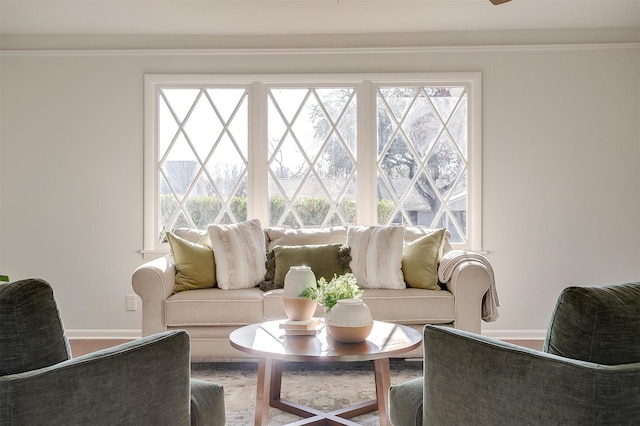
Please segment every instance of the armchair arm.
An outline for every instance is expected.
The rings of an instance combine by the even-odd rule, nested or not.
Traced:
[[[446,282],[446,287],[455,297],[455,315],[454,328],[464,330],[479,334],[481,331],[481,324],[483,296],[489,289],[491,282],[491,275],[486,266],[479,262],[473,260],[469,260],[460,263],[456,266],[451,275],[451,279]]]
[[[640,363],[608,366],[569,359],[513,345],[464,331],[426,325],[424,336],[424,384],[424,424],[457,424],[498,425],[502,424],[537,425],[542,424],[617,425],[634,424],[640,416]]]
[[[189,337],[185,331],[173,331],[147,337],[108,349],[59,363],[49,367],[22,373],[0,377],[0,425],[107,424],[190,425],[190,355]]]
[[[165,319],[165,300],[174,292],[176,269],[171,257],[167,255],[142,264],[136,269],[132,276],[132,286],[134,290],[140,297],[142,301],[142,335],[146,336],[167,330]]]

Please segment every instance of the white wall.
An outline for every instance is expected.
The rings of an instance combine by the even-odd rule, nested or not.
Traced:
[[[494,265],[502,308],[498,322],[483,325],[485,332],[501,337],[539,337],[546,327],[557,296],[564,286],[640,281],[640,45],[443,49],[404,50],[397,53],[375,50],[283,53],[275,55],[243,53],[120,51],[4,51],[1,60],[0,221],[0,270],[14,279],[37,276],[52,282],[67,328],[77,335],[136,335],[140,330],[141,312],[125,312],[125,294],[132,294],[130,274],[143,260],[139,253],[143,240],[143,74],[148,73],[237,73],[482,71],[483,80],[483,246]]]

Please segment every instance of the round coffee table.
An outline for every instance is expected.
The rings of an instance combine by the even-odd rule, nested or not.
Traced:
[[[242,327],[230,333],[230,342],[234,348],[259,358],[256,400],[255,425],[268,425],[269,406],[306,418],[294,424],[357,425],[347,419],[378,410],[381,425],[390,425],[387,411],[390,382],[389,356],[401,354],[416,348],[421,344],[422,336],[418,331],[403,325],[375,321],[371,332],[366,341],[358,343],[341,343],[333,340],[324,327],[315,336],[298,336],[286,335],[280,325],[284,320],[259,323]],[[376,391],[376,399],[326,413],[310,407],[281,398],[282,362],[340,362],[373,361]]]

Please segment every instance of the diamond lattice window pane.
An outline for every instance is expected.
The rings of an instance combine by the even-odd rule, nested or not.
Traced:
[[[382,174],[390,178],[404,177],[406,178],[411,176],[417,166],[414,156],[403,135],[398,135],[388,147],[387,151],[382,151],[379,160]]]
[[[460,152],[466,160],[468,155],[468,127],[469,123],[468,118],[468,110],[467,97],[466,95],[461,98],[447,125],[447,128],[451,136],[455,142]]]
[[[356,108],[354,102],[350,103],[345,112],[344,119],[339,122],[337,126],[337,132],[340,136],[340,140],[344,143],[345,147],[351,154],[351,158],[354,159],[357,151],[357,128],[354,124],[356,121]]]
[[[378,99],[379,107],[384,104],[384,109],[390,113],[397,122],[401,122],[405,116],[409,107],[417,95],[420,89],[407,87],[403,88],[399,87],[388,87],[379,89],[379,95]]]
[[[232,196],[239,179],[245,171],[246,167],[246,163],[233,142],[228,135],[224,135],[215,148],[210,159],[207,163],[207,170],[214,182],[219,196],[225,200]]]
[[[447,192],[457,180],[459,176],[464,170],[465,164],[464,160],[459,154],[451,139],[444,134],[439,140],[426,163],[428,173],[432,181],[439,192],[442,196],[446,196]]]
[[[187,201],[186,206],[189,215],[193,221],[196,228],[202,229],[211,223],[215,223],[216,218],[221,209],[221,204],[219,199],[214,196],[214,190],[212,184],[205,175],[201,175],[190,196]]]
[[[161,169],[171,190],[182,198],[188,191],[193,181],[199,170],[200,165],[194,153],[191,149],[185,137],[181,134],[174,143],[167,153],[166,157],[161,163]]]
[[[212,106],[220,118],[221,122],[228,122],[232,120],[234,114],[243,109],[241,106],[246,102],[246,89],[224,88],[218,88],[216,89],[207,89],[206,92]]]
[[[159,98],[158,117],[158,142],[159,158],[162,158],[173,140],[177,137],[179,129],[179,124],[175,119],[171,110],[166,103],[165,98]]]
[[[326,119],[316,100],[312,97],[308,97],[300,110],[300,112],[291,126],[291,137],[302,147],[301,149],[311,161],[314,161],[330,129],[326,128],[322,129],[312,125],[312,120],[316,120],[320,121]]]
[[[212,137],[216,138],[223,130],[223,126],[214,111],[209,101],[205,96],[200,96],[184,126],[184,130],[185,134],[189,135],[189,139],[196,153],[201,161],[205,160],[211,149],[211,141]]]
[[[167,230],[185,226],[202,228],[211,223],[230,223],[238,217],[246,217],[246,182],[248,139],[247,93],[245,89],[163,89],[158,100],[162,123],[159,127],[159,138],[160,204],[161,241]]]
[[[468,116],[466,91],[464,87],[388,87],[379,89],[377,98],[378,118],[378,223],[401,223],[434,227],[448,225],[456,228],[452,242],[464,242],[466,237],[467,145]],[[390,203],[397,203],[392,212]]]
[[[173,113],[177,122],[180,123],[184,122],[188,113],[191,109],[201,93],[201,89],[191,89],[182,88],[178,89],[163,89],[161,92],[161,97],[163,97]]]
[[[418,154],[420,158],[425,158],[435,142],[443,126],[441,121],[430,102],[425,96],[419,96],[411,106],[407,114],[402,123],[402,130],[406,138]]]
[[[426,88],[426,93],[428,93],[430,100],[439,115],[444,122],[448,121],[451,113],[459,101],[459,99],[465,92],[465,88],[455,87],[447,88],[449,87],[437,87],[433,88]]]
[[[270,90],[268,115],[269,161],[269,224],[302,227],[355,223],[355,214],[343,214],[339,206],[341,200],[349,198],[355,201],[355,194],[345,194],[355,189],[355,177],[356,103],[355,90],[351,88],[276,89]]]

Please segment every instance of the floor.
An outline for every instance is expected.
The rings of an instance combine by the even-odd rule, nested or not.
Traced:
[[[73,357],[77,357],[83,355],[94,352],[101,349],[106,349],[129,341],[131,340],[126,339],[122,340],[112,339],[70,339],[70,344],[72,351]]]
[[[70,339],[70,343],[73,356],[76,357],[103,349],[112,347],[126,342],[130,340],[103,339]],[[508,342],[522,346],[538,350],[542,350],[543,340],[508,340]]]

